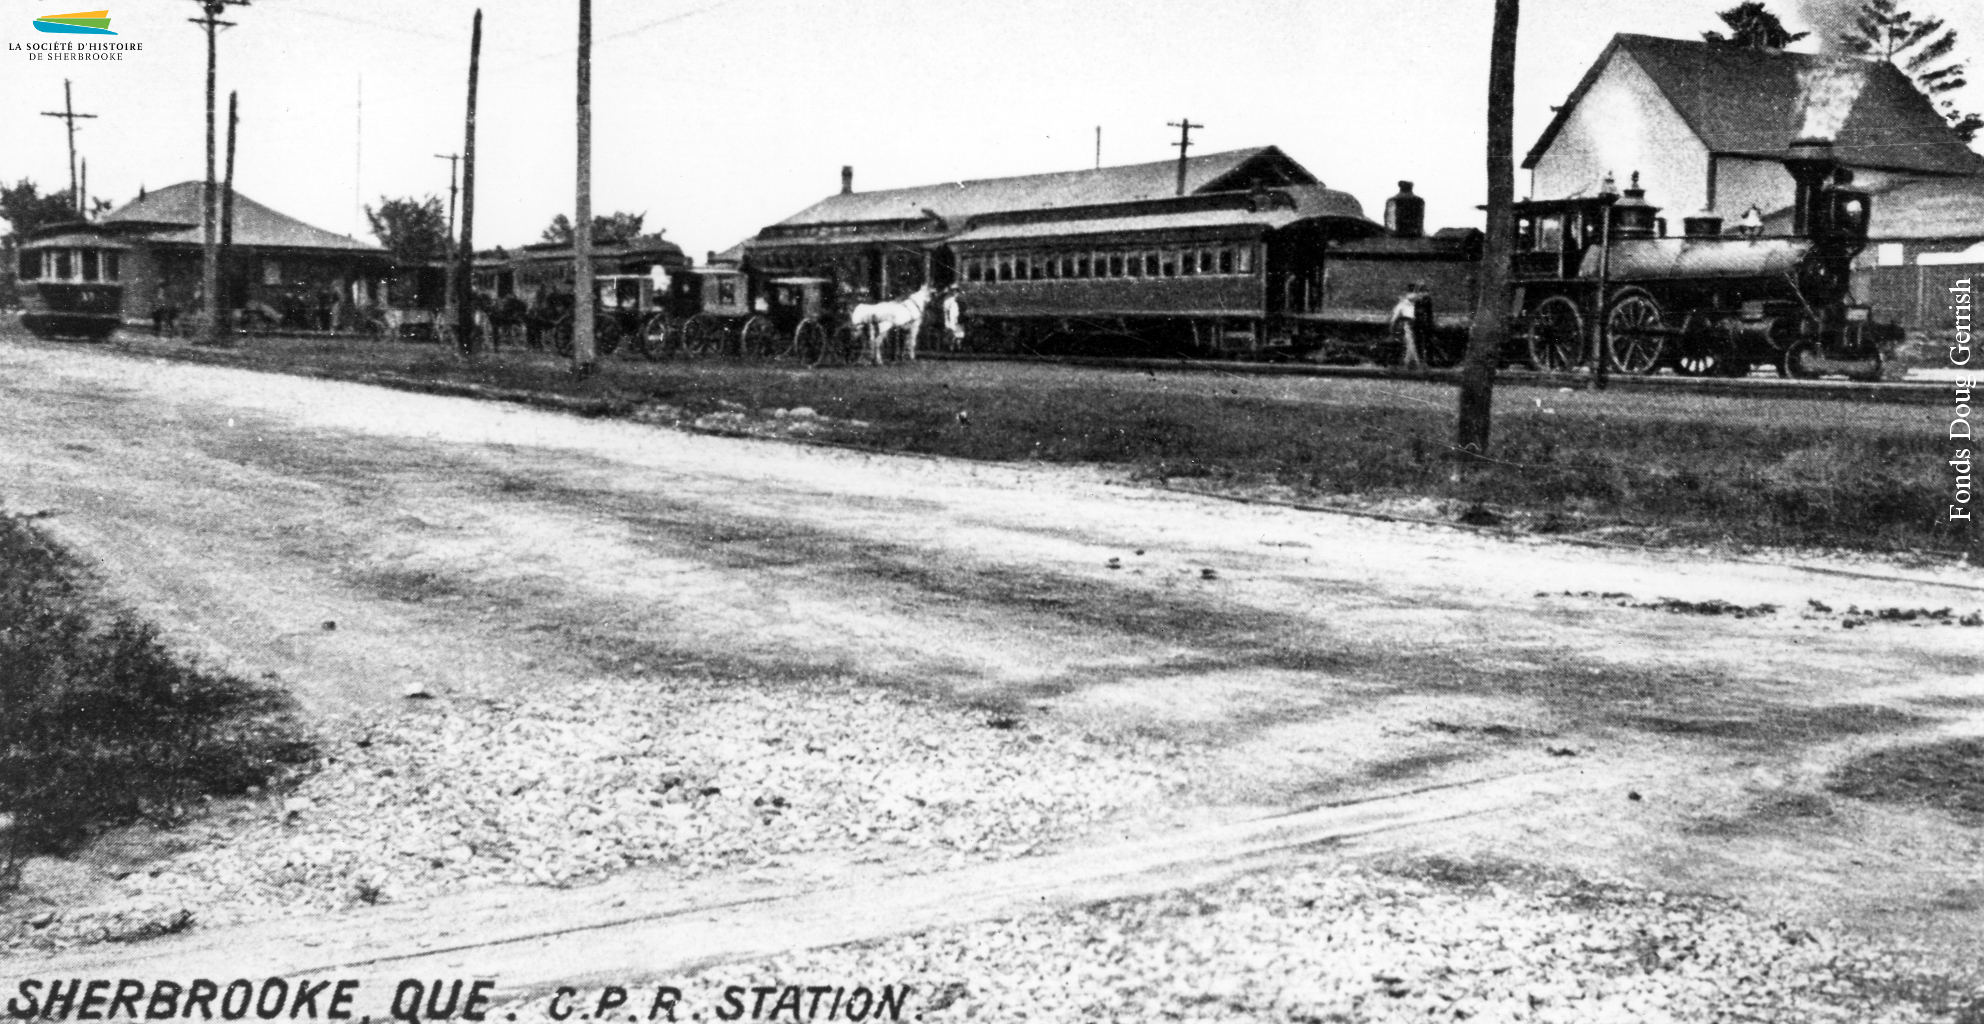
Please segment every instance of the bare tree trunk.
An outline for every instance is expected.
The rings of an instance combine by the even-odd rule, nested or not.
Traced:
[[[1456,445],[1461,452],[1483,457],[1489,450],[1495,368],[1507,339],[1510,295],[1509,280],[1513,226],[1514,177],[1513,150],[1513,100],[1519,0],[1496,0],[1491,45],[1491,65],[1488,89],[1487,222],[1478,293],[1459,391]]]

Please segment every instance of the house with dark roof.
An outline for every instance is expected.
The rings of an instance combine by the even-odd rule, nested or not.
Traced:
[[[1948,130],[1945,120],[1899,69],[1885,62],[1748,48],[1620,33],[1611,39],[1522,162],[1531,173],[1531,198],[1550,199],[1598,194],[1608,174],[1622,184],[1637,171],[1650,199],[1675,218],[1708,211],[1732,223],[1754,205],[1767,215],[1791,206],[1796,188],[1781,161],[1795,137],[1814,132],[1831,137],[1835,155],[1854,173],[1857,185],[1879,192],[1910,181],[1956,179],[1984,173],[1984,160]]]
[[[223,289],[231,308],[265,307],[293,327],[316,327],[332,309],[384,304],[394,265],[390,255],[377,245],[314,227],[267,207],[236,191],[232,201],[231,248],[223,270]],[[124,271],[126,320],[146,320],[159,305],[188,310],[198,307],[203,267],[203,182],[186,182],[148,192],[104,216],[100,225],[132,245]]]
[[[843,168],[840,191],[764,229],[721,257],[738,258],[760,270],[833,277],[850,293],[875,299],[901,295],[928,281],[942,286],[955,277],[946,242],[965,233],[980,221],[1029,212],[1108,208],[1124,214],[1150,211],[1178,198],[1296,186],[1321,186],[1315,176],[1274,146],[1190,156],[1182,162],[1175,159],[1140,164],[999,178],[966,180],[868,192],[854,190],[851,168]]]

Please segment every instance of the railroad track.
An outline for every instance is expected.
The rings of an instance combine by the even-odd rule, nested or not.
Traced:
[[[1950,399],[1950,383],[1935,381],[1899,381],[1867,382],[1829,379],[1797,380],[1758,376],[1739,378],[1702,378],[1659,375],[1620,375],[1610,376],[1607,387],[1614,390],[1680,394],[1755,395],[1894,404],[1944,404]],[[1277,376],[1457,382],[1461,372],[1456,369],[1403,370],[1398,368],[1225,360],[1026,355],[992,355],[927,351],[918,355],[932,360],[1036,363],[1101,368],[1268,377]],[[1498,370],[1495,381],[1502,386],[1593,389],[1595,380],[1588,374],[1554,374],[1528,370]]]

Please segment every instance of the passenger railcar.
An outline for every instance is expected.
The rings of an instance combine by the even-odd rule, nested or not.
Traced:
[[[33,233],[19,248],[17,268],[24,301],[23,326],[37,337],[102,341],[122,324],[123,285],[121,281],[124,257],[130,246],[81,221],[48,226]]]

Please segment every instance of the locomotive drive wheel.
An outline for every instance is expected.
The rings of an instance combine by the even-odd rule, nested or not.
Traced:
[[[1626,288],[1615,294],[1607,315],[1608,346],[1612,367],[1617,372],[1639,375],[1649,374],[1660,365],[1666,345],[1666,330],[1661,309],[1651,295],[1639,288]]]
[[[726,332],[720,319],[705,314],[698,314],[688,320],[682,329],[682,339],[681,346],[685,354],[691,357],[707,357],[719,352],[726,339]]]
[[[792,350],[793,357],[810,366],[817,366],[826,355],[826,349],[829,336],[825,328],[817,319],[808,318],[801,321],[795,329]]]
[[[671,331],[669,323],[665,314],[654,314],[642,327],[640,338],[642,354],[651,361],[661,360],[674,354],[672,347],[679,339],[679,331]]]
[[[740,356],[746,359],[760,359],[769,358],[773,353],[778,337],[778,331],[770,319],[763,316],[753,316],[744,326],[739,336]]]
[[[1523,318],[1530,365],[1538,370],[1548,372],[1566,372],[1582,363],[1585,333],[1582,317],[1575,303],[1566,296],[1552,296],[1542,301]]]

